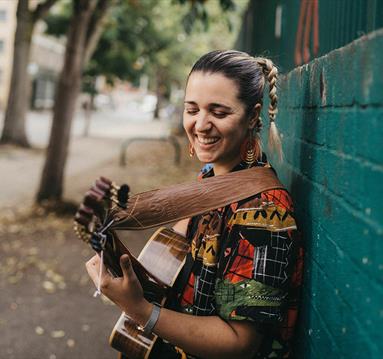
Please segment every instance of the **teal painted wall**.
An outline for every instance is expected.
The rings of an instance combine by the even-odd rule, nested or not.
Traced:
[[[278,126],[283,137],[285,160],[282,164],[274,163],[282,180],[290,189],[296,204],[297,215],[305,242],[306,250],[306,260],[301,313],[296,344],[297,358],[383,358],[383,145],[383,29],[372,33],[290,72],[280,78]]]
[[[263,55],[270,58],[277,63],[282,72],[287,72],[295,67],[294,55],[296,43],[296,38],[302,1],[298,0],[250,0],[248,8],[244,15],[242,27],[235,47],[254,55]],[[330,51],[345,45],[365,34],[383,27],[383,0],[318,0],[318,29],[319,47],[317,56],[313,55],[313,30],[314,24],[304,22],[304,29],[308,26],[311,30],[309,47],[311,54],[311,59],[324,55]],[[275,28],[278,7],[281,17],[281,33],[277,36]],[[299,48],[302,50],[303,41]]]

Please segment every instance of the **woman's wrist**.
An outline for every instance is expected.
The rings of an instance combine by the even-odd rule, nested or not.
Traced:
[[[124,310],[127,315],[136,323],[141,326],[144,326],[148,321],[152,312],[153,306],[153,304],[149,302],[145,299],[143,299],[142,302],[137,305],[134,306],[134,310],[130,310],[133,308],[127,308]]]

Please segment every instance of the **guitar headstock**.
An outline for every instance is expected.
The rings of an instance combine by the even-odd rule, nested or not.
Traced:
[[[129,194],[129,186],[125,184],[120,186],[118,186],[110,180],[104,177],[100,177],[91,188],[87,191],[81,204],[74,217],[74,229],[78,237],[86,242],[90,242],[94,232],[103,225],[104,219],[108,211],[109,210],[116,207],[126,208]]]

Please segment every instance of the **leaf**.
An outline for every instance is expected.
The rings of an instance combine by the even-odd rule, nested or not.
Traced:
[[[65,331],[61,330],[56,330],[51,332],[51,337],[54,338],[61,338],[65,336]]]
[[[56,289],[56,288],[55,284],[49,281],[44,281],[42,284],[43,288],[49,293],[54,293]]]
[[[71,348],[73,348],[75,345],[75,340],[73,339],[68,339],[67,342],[67,346]]]
[[[37,326],[35,329],[35,333],[38,335],[43,335],[45,331],[41,326]]]
[[[83,326],[82,324],[81,330],[85,332],[89,331],[90,327],[88,324],[84,324]]]

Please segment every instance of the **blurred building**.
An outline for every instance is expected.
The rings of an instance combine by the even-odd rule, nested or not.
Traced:
[[[52,108],[54,101],[54,93],[56,80],[62,68],[65,50],[65,45],[56,38],[50,37],[44,34],[44,24],[41,23],[36,25],[35,34],[32,39],[31,53],[30,56],[29,70],[32,80],[31,105],[32,108],[39,109]]]
[[[40,22],[36,24],[32,41],[30,57],[28,69],[31,79],[31,107],[37,109],[51,108],[53,103],[55,83],[62,66],[65,49],[65,45],[56,38],[50,37],[44,34],[44,23]],[[17,1],[0,1],[0,111],[5,109],[11,77],[13,54],[13,45],[16,26],[16,15]]]
[[[0,4],[0,110],[4,110],[8,94],[12,65],[13,44],[16,25],[16,11],[17,1],[1,1]]]

